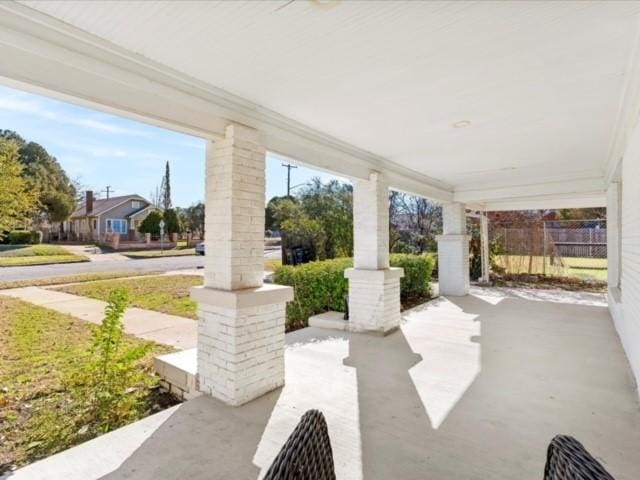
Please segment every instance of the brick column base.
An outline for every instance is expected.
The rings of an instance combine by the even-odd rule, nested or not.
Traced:
[[[404,275],[403,268],[394,268],[375,270],[370,270],[351,268],[345,271],[345,277],[349,279],[349,330],[357,332],[365,332],[387,334],[400,326],[400,280]]]
[[[197,368],[198,390],[233,406],[241,405],[284,385],[285,303],[293,299],[293,289],[289,286],[265,285],[261,287],[230,291],[201,287],[192,288],[191,295],[199,304]]]
[[[461,296],[467,295],[469,290],[469,243],[470,239],[469,235],[451,234],[446,235],[441,235],[437,237],[438,247],[438,273],[439,291],[440,295]]]

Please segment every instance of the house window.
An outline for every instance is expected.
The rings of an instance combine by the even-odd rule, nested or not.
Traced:
[[[136,200],[133,200],[132,203],[132,207],[133,209],[137,209],[141,207],[141,202]]]
[[[106,219],[106,226],[107,232],[121,233],[122,234],[127,233],[127,221],[123,219]]]

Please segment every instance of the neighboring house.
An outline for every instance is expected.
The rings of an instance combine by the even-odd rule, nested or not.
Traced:
[[[144,237],[137,232],[141,223],[150,212],[158,209],[142,196],[136,194],[113,197],[106,199],[95,199],[92,191],[86,191],[85,200],[62,226],[63,236],[70,240],[102,240],[114,233],[120,234],[121,238],[131,240],[139,240]]]

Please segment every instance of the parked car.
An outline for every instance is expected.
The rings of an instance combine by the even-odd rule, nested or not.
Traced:
[[[205,255],[205,243],[203,242],[199,242],[195,247],[195,254],[198,255]]]

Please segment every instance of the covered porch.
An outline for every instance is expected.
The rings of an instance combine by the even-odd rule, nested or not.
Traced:
[[[640,443],[640,413],[633,378],[602,295],[547,291],[515,291],[473,287],[469,296],[441,298],[403,313],[401,328],[386,337],[308,328],[287,335],[285,354],[285,386],[240,407],[232,407],[205,395],[14,473],[15,480],[48,478],[61,474],[68,480],[92,478],[119,479],[164,479],[257,478],[264,473],[305,410],[316,407],[326,415],[338,479],[513,478],[542,479],[547,444],[556,433],[574,434],[599,459],[616,479],[634,479],[639,467],[636,448]]]
[[[205,256],[205,283],[191,295],[199,302],[197,386],[203,397],[95,441],[122,438],[117,459],[104,448],[92,463],[82,446],[53,458],[82,471],[84,478],[253,478],[266,468],[306,408],[320,408],[328,419],[338,478],[541,478],[546,445],[557,432],[577,436],[619,479],[632,478],[639,467],[636,449],[640,438],[637,379],[640,374],[640,260],[639,252],[640,96],[639,4],[630,2],[491,3],[347,2],[283,2],[120,4],[117,10],[104,3],[7,2],[0,5],[0,78],[4,83],[192,134],[207,140],[205,177],[206,242],[215,248]],[[285,307],[292,298],[291,287],[263,284],[265,155],[290,159],[347,177],[353,182],[354,268],[347,270],[350,316],[347,334],[310,329],[284,336]],[[489,290],[470,290],[466,212],[603,206],[608,210],[609,295],[607,303],[538,301]],[[443,233],[438,240],[440,300],[401,314],[399,285],[404,272],[389,266],[388,194],[392,189],[430,198],[443,203]]]

